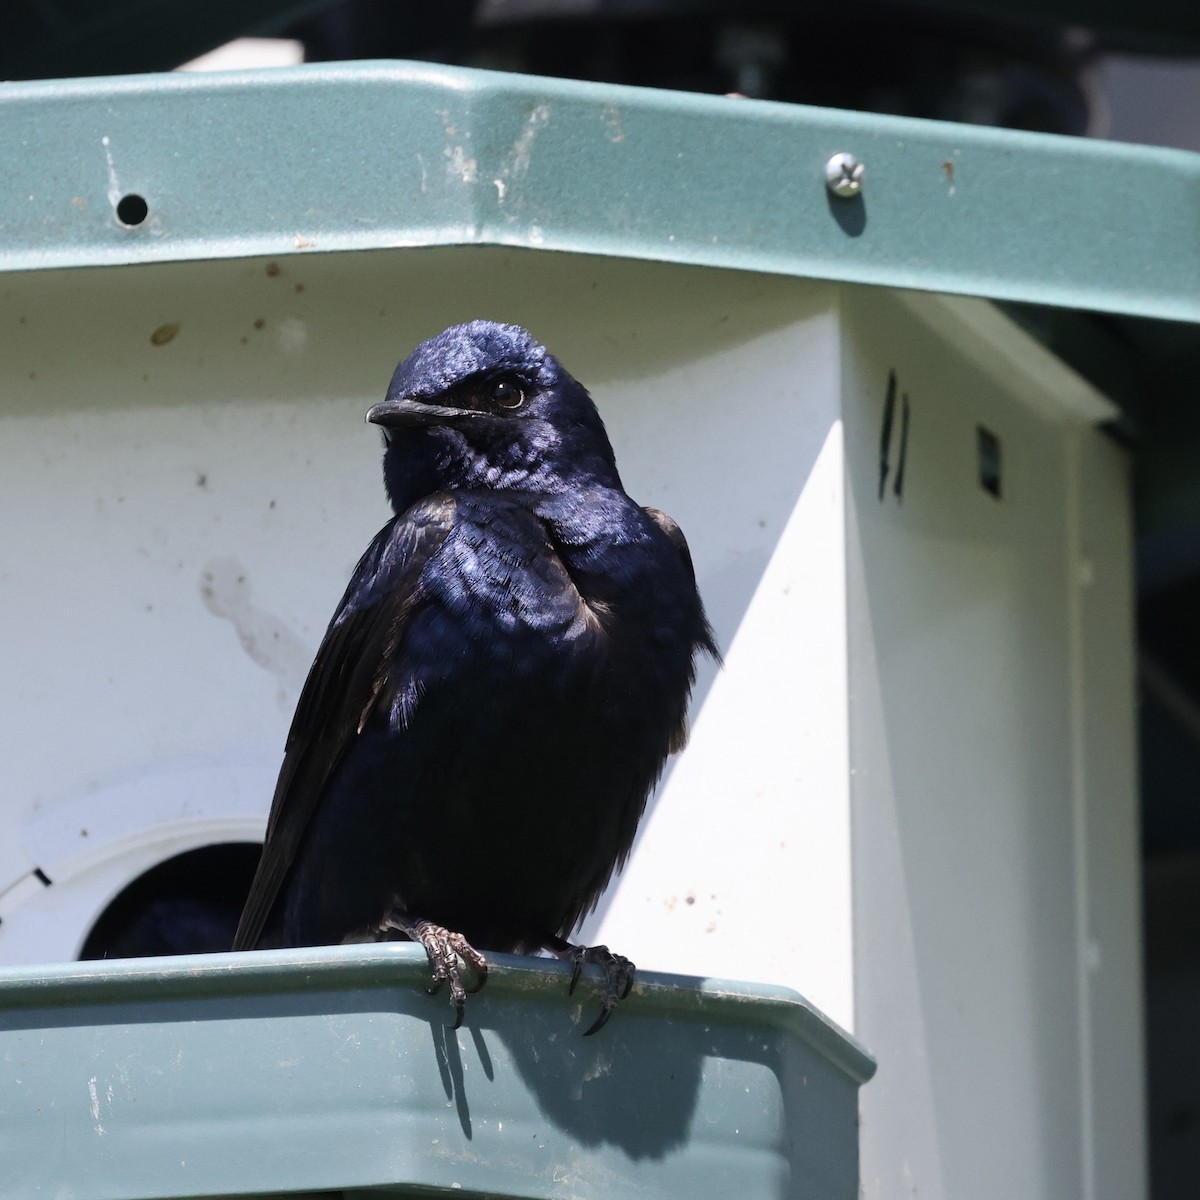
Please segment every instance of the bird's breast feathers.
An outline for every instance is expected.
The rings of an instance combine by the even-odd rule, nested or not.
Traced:
[[[523,504],[497,504],[491,496],[486,507],[459,502],[456,524],[426,576],[431,599],[455,619],[516,637],[548,637],[569,642],[601,638],[612,633],[621,620],[624,599],[644,601],[639,583],[647,548],[621,531],[592,530],[576,544],[564,541],[560,530]]]

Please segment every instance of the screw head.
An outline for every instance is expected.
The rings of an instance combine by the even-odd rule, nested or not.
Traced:
[[[861,192],[865,171],[865,165],[852,154],[844,152],[833,155],[825,164],[824,168],[827,188],[833,195],[843,198],[850,198],[856,196]]]

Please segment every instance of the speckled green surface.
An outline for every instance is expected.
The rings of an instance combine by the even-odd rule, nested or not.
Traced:
[[[510,245],[729,267],[1200,321],[1200,154],[771,103],[498,74],[413,63],[362,63],[211,75],[169,75],[0,85],[0,160],[6,164],[6,186],[0,194],[0,270],[443,244]],[[822,164],[836,151],[854,152],[867,166],[861,198],[839,201],[826,192]],[[150,215],[135,228],[121,226],[114,207],[128,193],[144,197]]]
[[[599,1001],[594,969],[571,999],[565,964],[498,955],[486,988],[469,998],[465,1027],[454,1033],[446,997],[425,995],[429,967],[419,946],[395,944],[10,969],[0,974],[0,1195],[75,1198],[246,1195],[306,1190],[378,1188],[514,1197],[853,1197],[857,1190],[857,1087],[874,1072],[869,1056],[797,995],[785,989],[645,974],[601,1035],[581,1037]]]

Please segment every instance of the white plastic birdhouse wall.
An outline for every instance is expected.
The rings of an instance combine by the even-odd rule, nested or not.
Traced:
[[[0,601],[5,636],[0,831],[0,962],[75,958],[101,913],[129,882],[183,850],[260,838],[291,712],[313,652],[356,558],[389,514],[380,479],[378,432],[361,424],[401,355],[448,324],[480,316],[526,324],[591,391],[608,425],[628,492],[676,517],[687,535],[726,665],[701,664],[688,749],[667,771],[629,864],[582,930],[647,968],[790,984],[854,1033],[879,1057],[879,1077],[863,1092],[863,1194],[938,1197],[1140,1196],[1142,1190],[1128,474],[1122,452],[1097,428],[1112,412],[1104,399],[987,304],[735,272],[515,250],[410,250],[12,275],[0,300],[3,452]]]

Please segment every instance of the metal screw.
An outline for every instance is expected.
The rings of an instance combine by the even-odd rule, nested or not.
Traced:
[[[852,154],[843,152],[835,154],[826,163],[824,169],[828,191],[841,198],[850,198],[858,195],[861,191],[865,172],[864,164]]]

